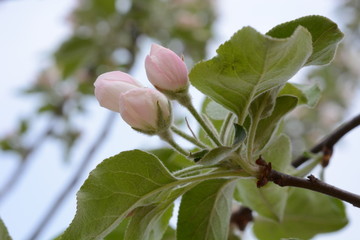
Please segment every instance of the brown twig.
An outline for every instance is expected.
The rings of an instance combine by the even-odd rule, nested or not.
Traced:
[[[349,121],[343,124],[336,129],[319,143],[317,144],[312,148],[311,148],[310,152],[315,153],[317,153],[326,149],[332,150],[333,147],[342,137],[355,128],[360,125],[360,114],[359,114]],[[293,167],[297,167],[299,166],[308,160],[309,158],[305,156],[299,156],[299,157],[295,159],[292,163]]]
[[[319,180],[312,175],[308,176],[308,179],[291,176],[271,169],[271,165],[270,165],[261,159],[257,163],[261,166],[263,166],[265,171],[259,176],[258,185],[260,187],[264,185],[269,181],[272,181],[280,186],[290,186],[304,188],[325,194],[342,200],[350,203],[357,207],[360,207],[360,196],[333,186]],[[332,154],[333,147],[342,137],[355,128],[360,125],[360,114],[349,121],[341,125],[319,143],[309,150],[313,153],[324,152],[324,157],[321,163],[323,167],[326,167]],[[241,221],[243,217],[242,207],[231,215],[231,222]],[[304,156],[300,156],[292,162],[293,167],[298,167],[309,159]],[[251,209],[247,209],[249,210],[251,215]]]
[[[312,175],[308,175],[307,179],[296,177],[272,170],[268,180],[272,181],[282,187],[286,186],[290,186],[302,188],[325,194],[339,199],[344,201],[350,203],[356,207],[360,208],[360,195],[355,194],[336,187],[332,185],[326,183],[318,179]]]
[[[29,240],[33,240],[38,239],[38,237],[48,224],[59,208],[67,196],[80,180],[83,173],[86,169],[92,158],[97,149],[99,148],[110,131],[113,122],[117,114],[112,112],[109,115],[104,124],[102,129],[100,133],[88,150],[81,162],[77,170],[74,174],[72,178],[59,195],[48,211],[40,222],[40,224],[36,227],[34,232],[29,238]]]
[[[261,171],[260,172],[258,183],[258,187],[264,186],[267,182],[271,181],[278,185],[282,187],[289,186],[307,189],[317,192],[325,194],[329,196],[337,198],[346,202],[350,203],[356,207],[360,207],[360,195],[355,194],[336,187],[332,185],[326,183],[318,179],[312,175],[308,175],[307,179],[293,176],[283,173],[277,171],[271,168],[271,163],[268,163],[260,157],[256,162],[260,167]]]

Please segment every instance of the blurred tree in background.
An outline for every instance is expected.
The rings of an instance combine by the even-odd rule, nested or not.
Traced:
[[[79,0],[78,5],[69,17],[72,27],[72,35],[54,52],[54,63],[40,73],[32,86],[23,92],[30,97],[39,96],[42,100],[32,114],[20,120],[16,129],[0,139],[0,148],[4,151],[11,151],[18,155],[18,166],[8,180],[0,185],[0,203],[12,190],[20,179],[31,161],[31,154],[41,147],[43,143],[52,139],[58,139],[64,148],[64,160],[71,159],[70,153],[84,130],[74,123],[74,119],[86,112],[84,101],[89,97],[93,97],[93,83],[98,75],[107,71],[119,70],[127,72],[131,71],[136,61],[141,44],[147,39],[157,42],[174,50],[179,54],[183,54],[186,61],[190,64],[205,58],[205,52],[208,40],[212,37],[212,25],[215,19],[214,7],[211,0],[167,0],[163,1],[151,0]],[[34,232],[33,239],[37,237],[62,201],[79,179],[82,172],[89,163],[94,153],[105,139],[117,114],[111,112],[103,127],[85,155],[81,165],[66,189],[59,197],[44,220]],[[30,132],[38,122],[47,121],[37,133]],[[39,138],[30,143],[26,140],[29,134],[35,134]]]
[[[308,71],[306,82],[318,83],[322,91],[321,98],[316,107],[317,111],[304,107],[295,112],[290,116],[286,126],[286,132],[292,138],[293,148],[293,155],[297,156],[310,147],[337,125],[342,122],[347,110],[351,106],[351,102],[359,85],[360,73],[359,64],[360,66],[360,47],[359,43],[360,35],[360,2],[355,0],[348,0],[342,2],[337,11],[337,13],[344,21],[346,28],[343,29],[345,36],[338,49],[333,62],[327,66]]]
[[[36,96],[42,99],[41,104],[28,116],[20,120],[17,127],[10,135],[0,136],[0,148],[4,151],[11,151],[18,155],[18,167],[6,182],[0,184],[0,203],[14,188],[31,161],[31,154],[42,146],[43,142],[53,139],[59,139],[64,149],[64,159],[71,159],[71,151],[75,143],[84,130],[73,122],[76,117],[85,113],[84,102],[88,97],[93,97],[93,83],[98,75],[106,71],[119,70],[127,72],[131,71],[136,61],[142,43],[146,40],[150,39],[170,48],[179,54],[183,54],[188,65],[205,58],[207,42],[213,37],[212,26],[216,17],[213,0],[105,0],[79,0],[78,5],[68,19],[72,24],[72,34],[59,48],[54,54],[54,63],[41,72],[32,86],[24,91],[29,97]],[[352,99],[359,81],[360,73],[358,66],[360,62],[360,47],[357,41],[360,37],[360,3],[355,0],[342,1],[338,14],[344,16],[348,28],[344,30],[346,37],[338,51],[335,61],[331,65],[308,72],[307,81],[317,81],[324,92],[318,106],[319,112],[304,108],[291,115],[285,127],[294,144],[294,157],[311,146],[341,121]],[[111,114],[86,154],[77,174],[87,165],[100,142],[104,141],[114,119],[114,113]],[[36,125],[40,118],[47,122],[37,134],[38,139],[30,143],[26,140],[30,130]],[[35,230],[31,239],[35,239],[45,225],[40,223],[40,228]],[[57,208],[66,194],[64,192],[53,207]],[[69,191],[79,178],[78,174],[69,185]],[[49,220],[54,212],[48,214],[42,223]]]

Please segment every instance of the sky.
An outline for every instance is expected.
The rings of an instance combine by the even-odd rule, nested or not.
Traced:
[[[51,62],[51,54],[57,47],[70,33],[70,27],[66,20],[67,14],[75,6],[76,0],[9,0],[0,2],[0,67],[1,71],[0,80],[1,84],[0,91],[0,136],[9,133],[19,118],[27,115],[40,99],[26,98],[19,94],[20,90],[25,88],[31,84],[37,73]],[[89,129],[82,138],[83,142],[74,153],[74,161],[67,163],[60,161],[61,155],[57,142],[49,142],[34,154],[32,164],[17,187],[0,206],[0,214],[14,240],[26,240],[45,213],[52,202],[79,164],[82,155],[86,150],[89,143],[88,139],[92,139],[96,135],[91,129],[101,125],[108,110],[96,107],[95,99],[87,102],[90,113],[76,121]],[[218,0],[217,9],[219,17],[214,27],[216,36],[211,42],[208,49],[209,57],[213,56],[218,45],[231,37],[233,33],[244,26],[251,26],[263,33],[280,23],[307,15],[316,14],[324,15],[335,21],[341,23],[338,15],[334,14],[336,0],[274,0],[270,1],[264,0],[245,1],[241,0]],[[356,129],[342,140],[340,144],[336,147],[332,162],[326,173],[328,182],[350,191],[360,193],[360,187],[352,181],[358,178],[359,161],[352,168],[346,167],[353,163],[360,136],[360,129]],[[145,145],[158,144],[157,140],[134,132],[128,127],[124,123],[120,118],[116,120],[115,127],[107,143],[95,156],[93,161],[82,178],[82,183],[88,172],[92,169],[103,159],[119,152]],[[49,239],[64,230],[71,221],[75,213],[76,205],[75,195],[79,184],[66,200],[57,215],[39,239]],[[347,205],[350,220],[350,224],[343,230],[335,234],[318,236],[316,240],[351,239],[360,235],[360,230],[356,227],[360,222],[360,216],[357,209]],[[0,184],[9,176],[16,166],[17,157],[11,154],[0,152]],[[360,107],[359,90],[345,119],[350,119]],[[134,75],[139,79],[145,79],[145,74],[142,61],[136,65]],[[138,59],[144,59],[151,42],[145,43]],[[295,80],[305,76],[306,69],[297,76]],[[339,172],[346,173],[345,176],[339,177]]]

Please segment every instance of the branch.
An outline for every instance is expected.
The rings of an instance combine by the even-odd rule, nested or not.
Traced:
[[[270,168],[265,175],[261,176],[258,183],[260,183],[259,187],[265,185],[268,181],[272,181],[281,187],[288,186],[298,187],[307,189],[322,193],[342,200],[350,203],[357,207],[360,207],[360,196],[347,191],[343,190],[321,181],[312,175],[308,176],[308,179],[301,178],[292,176],[272,170],[270,166]],[[324,155],[331,155],[332,149],[333,147],[342,137],[355,128],[360,125],[360,114],[349,121],[343,124],[336,129],[325,138],[319,143],[309,150],[313,153],[317,153],[321,151],[325,151]],[[238,218],[240,222],[243,217],[242,208],[232,214],[231,218],[231,222],[236,222]],[[304,156],[300,156],[292,162],[293,167],[298,167],[309,159]],[[265,162],[259,164],[262,166],[267,166],[269,165]]]
[[[308,176],[307,179],[302,178],[293,176],[273,170],[270,163],[265,162],[261,157],[256,162],[261,168],[259,179],[256,186],[260,187],[264,186],[267,182],[271,181],[278,185],[282,187],[289,186],[307,189],[317,192],[322,193],[329,196],[337,198],[346,202],[350,203],[356,207],[360,208],[360,195],[355,194],[341,189],[334,186],[326,183],[318,179],[312,175]]]
[[[104,141],[103,141],[109,133],[114,120],[117,114],[113,113],[110,113],[103,126],[102,130],[89,149],[82,160],[77,170],[74,174],[72,178],[63,190],[40,222],[40,223],[35,229],[29,240],[33,240],[38,239],[38,237],[48,224],[63,202],[67,196],[80,180],[83,173],[86,169],[90,162],[94,154]]]
[[[312,190],[316,192],[322,193],[342,200],[346,202],[350,203],[354,206],[360,208],[360,195],[355,194],[341,189],[334,186],[326,183],[311,175],[308,176],[307,179],[291,176],[283,173],[272,170],[268,180],[272,181],[282,187],[286,186],[290,186],[302,188]]]
[[[23,175],[23,173],[29,165],[28,165],[31,155],[38,149],[39,149],[42,144],[52,132],[54,127],[54,123],[55,119],[52,119],[44,131],[37,139],[32,142],[34,142],[31,146],[27,148],[25,152],[22,154],[21,159],[17,167],[4,185],[2,189],[0,189],[0,205],[3,200],[4,200],[6,195],[10,193],[14,187],[21,178]]]
[[[327,149],[331,151],[333,147],[342,137],[355,128],[360,125],[360,114],[359,114],[349,121],[343,124],[336,129],[326,137],[319,143],[317,144],[312,148],[311,148],[310,152],[315,153],[317,153],[323,150],[323,149]],[[309,158],[304,156],[300,156],[293,161],[292,164],[295,168],[299,166],[308,160]]]
[[[253,219],[252,211],[251,209],[247,207],[241,206],[239,209],[232,213],[230,220],[230,223],[232,223],[236,225],[239,230],[244,231],[246,227]]]

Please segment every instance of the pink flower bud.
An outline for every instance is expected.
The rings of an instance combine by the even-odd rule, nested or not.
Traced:
[[[134,129],[144,133],[151,134],[155,134],[167,129],[171,123],[171,108],[170,103],[166,97],[162,94],[156,90],[147,88],[135,88],[124,93],[120,95],[119,103],[119,107],[120,113],[123,119]]]
[[[101,106],[109,109],[116,112],[119,112],[119,100],[120,94],[125,92],[131,89],[142,87],[143,86],[139,83],[132,77],[130,75],[120,71],[111,71],[113,72],[108,72],[101,75],[97,78],[94,84],[95,88],[95,95]]]
[[[146,58],[145,63],[146,73],[149,80],[158,90],[165,92],[176,92],[187,89],[188,85],[188,73],[187,68],[183,60],[171,50],[163,47],[156,44],[152,44],[150,54]]]

